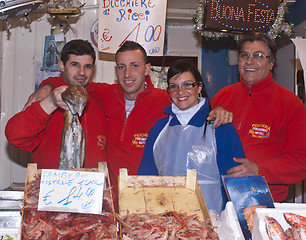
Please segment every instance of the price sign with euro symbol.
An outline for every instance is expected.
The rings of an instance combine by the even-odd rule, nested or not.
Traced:
[[[105,180],[105,174],[102,172],[92,172],[64,170],[42,169],[39,197],[38,210],[47,211],[72,212],[100,214],[102,210],[104,184]]]
[[[98,45],[99,51],[109,53],[115,53],[122,44],[127,40],[135,41],[142,45],[146,50],[148,55],[155,56],[162,56],[163,52],[165,25],[167,0],[161,0],[100,0],[99,15]]]

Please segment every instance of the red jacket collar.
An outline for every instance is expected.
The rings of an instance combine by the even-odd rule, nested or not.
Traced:
[[[269,87],[274,84],[274,79],[272,77],[272,73],[270,73],[267,77],[263,79],[258,82],[254,83],[251,87],[248,87],[245,82],[240,75],[240,82],[242,83],[243,87],[250,91],[254,92],[254,91],[258,92],[263,90]]]

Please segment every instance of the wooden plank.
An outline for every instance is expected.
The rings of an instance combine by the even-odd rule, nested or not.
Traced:
[[[197,174],[195,169],[187,169],[186,184],[186,188],[190,189],[191,190],[195,191],[195,189],[197,181]]]
[[[25,184],[27,184],[27,183],[32,181],[35,180],[35,176],[37,175],[37,164],[35,163],[29,163],[27,167],[27,175]]]
[[[178,189],[174,189],[175,196],[172,198],[174,198],[174,202],[175,210],[179,212],[186,212],[188,216],[189,215],[197,214],[198,215],[200,220],[203,220],[207,218],[207,215],[203,215],[203,213],[201,205],[195,191],[190,190],[186,188],[176,188]]]
[[[121,191],[127,188],[128,184],[128,178],[127,169],[119,169],[119,176],[118,191]]]
[[[173,198],[174,193],[172,188],[156,187],[152,188],[144,188],[144,197],[146,206],[146,210],[150,213],[158,214],[171,211],[174,211]]]
[[[131,175],[133,176],[128,176],[127,185],[127,187],[161,187],[159,186],[168,187],[185,187],[186,183],[186,177],[184,176],[151,176]]]
[[[210,219],[211,222],[211,220],[208,209],[207,208],[202,192],[200,187],[197,181],[196,188],[195,193],[196,193],[198,200],[199,203],[201,208],[202,214],[203,217],[204,215],[204,219]]]
[[[148,212],[154,214],[158,214],[171,211],[184,212],[188,215],[192,215],[197,214],[200,220],[203,220],[209,218],[209,215],[205,203],[201,204],[197,195],[196,192],[186,188],[152,187],[147,187],[143,188],[127,188],[119,193],[119,214],[123,216],[127,214],[127,212],[132,213],[143,213]]]
[[[198,214],[200,220],[210,219],[209,213],[196,177],[196,170],[189,170],[186,177],[182,176],[127,176],[127,170],[120,170],[119,179],[119,215],[124,216],[128,213],[143,213],[148,212],[154,214],[158,214],[171,211],[184,212],[188,215]]]
[[[135,213],[142,213],[146,212],[146,206],[144,196],[143,189],[129,188],[125,188],[125,189],[119,192],[119,197],[118,195],[119,203],[119,215],[124,216],[128,213],[126,212]]]

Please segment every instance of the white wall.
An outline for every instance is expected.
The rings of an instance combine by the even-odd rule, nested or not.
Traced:
[[[30,14],[28,18],[32,21],[28,28],[26,27],[22,20],[18,19],[8,19],[11,26],[7,34],[7,27],[4,21],[0,22],[0,47],[1,53],[0,67],[1,99],[0,149],[0,189],[6,188],[14,182],[24,182],[25,180],[27,162],[31,160],[31,154],[18,150],[8,143],[4,134],[5,126],[9,118],[22,109],[29,95],[34,91],[36,70],[34,65],[38,62],[42,62],[45,36],[50,35],[52,18],[48,14],[39,13],[35,14]],[[84,13],[79,20],[75,22],[72,18],[66,19],[76,31],[74,32],[70,31],[65,35],[68,42],[70,39],[80,38],[90,40],[90,31],[93,24],[98,18],[98,6],[94,0],[92,1],[86,1],[86,8],[84,8]],[[109,61],[98,60],[96,70],[94,81],[114,82],[114,73],[113,66],[108,68]],[[104,56],[100,54],[99,57],[112,60],[113,56]]]
[[[0,76],[1,108],[0,135],[0,189],[8,187],[14,182],[25,182],[26,168],[27,162],[31,161],[31,154],[18,150],[8,143],[5,137],[4,132],[5,126],[9,118],[22,109],[29,95],[34,91],[36,71],[35,66],[38,62],[42,62],[45,36],[50,35],[52,18],[46,14],[29,14],[31,22],[28,28],[20,19],[8,19],[11,26],[8,35],[5,21],[0,22]],[[201,45],[193,34],[194,29],[191,24],[177,26],[172,22],[168,27],[169,35],[168,45],[169,55],[176,56],[198,56],[199,62],[199,66],[201,66]],[[83,10],[83,14],[78,21],[74,21],[73,17],[66,19],[76,31],[74,34],[71,30],[65,35],[67,41],[78,38],[90,40],[90,31],[93,24],[98,18],[98,9],[97,0],[86,0],[86,4]],[[114,66],[114,54],[103,54],[97,52],[96,73],[93,81],[112,83],[115,81]]]

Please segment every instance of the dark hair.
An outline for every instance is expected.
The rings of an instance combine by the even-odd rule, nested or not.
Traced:
[[[67,43],[63,48],[61,52],[61,61],[63,61],[64,65],[69,59],[69,55],[72,54],[79,56],[84,55],[88,55],[92,56],[94,65],[96,57],[95,51],[90,43],[87,41],[79,39],[75,39],[77,40],[72,40]]]
[[[140,50],[143,54],[145,64],[147,64],[148,60],[147,58],[147,54],[145,50],[139,43],[132,41],[125,41],[123,45],[118,49],[115,55],[115,59],[117,63],[117,57],[118,53],[127,51]]]
[[[267,48],[268,47],[270,58],[269,57],[269,62],[273,62],[273,64],[276,60],[277,47],[276,46],[273,40],[271,39],[266,35],[262,33],[256,32],[251,32],[244,35],[239,42],[238,47],[238,51],[239,55],[242,51],[242,48],[244,44],[244,43],[248,42],[261,41],[266,44]]]
[[[186,59],[181,59],[172,63],[168,71],[167,76],[167,83],[169,86],[169,79],[178,74],[183,74],[181,73],[189,72],[193,75],[195,79],[198,84],[198,86],[202,86],[202,88],[201,93],[203,97],[207,98],[208,103],[209,107],[209,111],[211,111],[211,107],[205,87],[204,83],[203,83],[201,75],[198,69],[193,63]],[[205,142],[205,137],[206,129],[208,122],[208,120],[206,119],[204,127],[203,138]]]
[[[172,63],[168,71],[167,76],[167,83],[169,86],[169,79],[178,74],[181,74],[186,72],[190,72],[194,77],[196,81],[198,86],[202,86],[202,88],[201,92],[202,96],[208,98],[208,96],[204,85],[202,79],[202,77],[197,67],[190,61],[186,59],[181,59]]]

